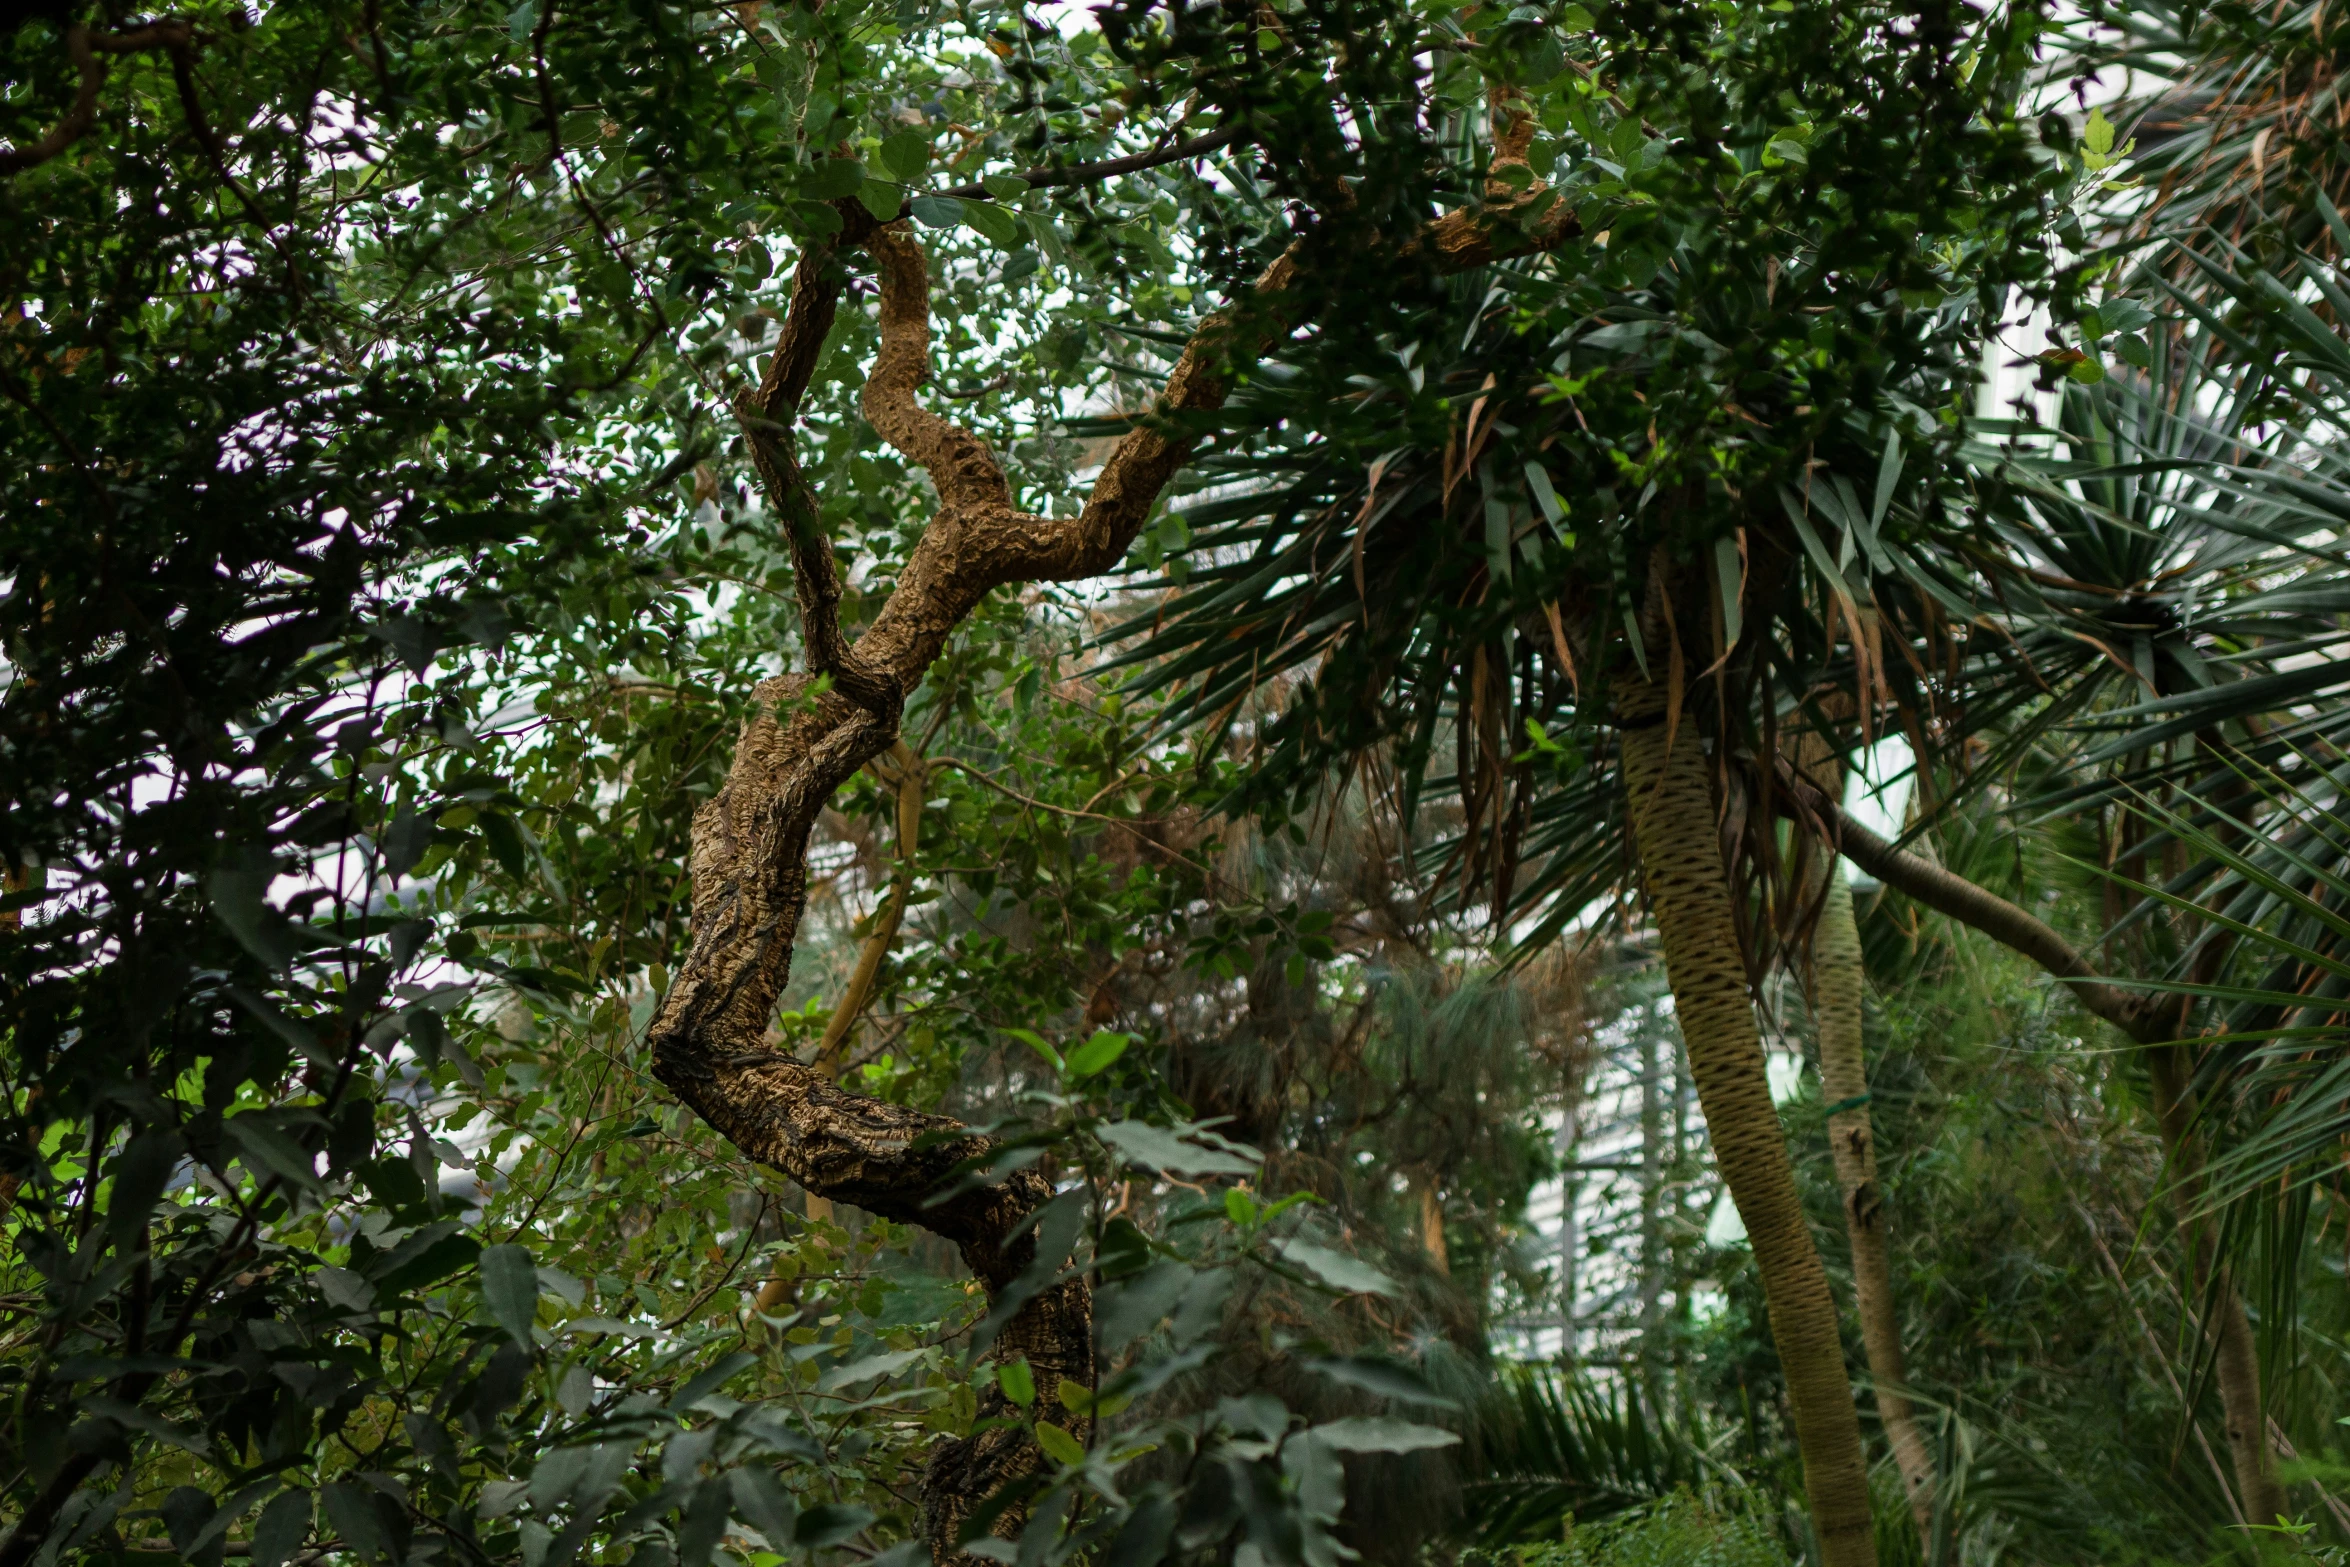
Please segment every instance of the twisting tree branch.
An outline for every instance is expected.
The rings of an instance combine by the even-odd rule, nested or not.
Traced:
[[[1248,126],[1235,125],[1154,151],[1119,158],[1059,166],[1042,166],[1023,171],[1018,177],[1031,188],[1086,184],[1180,162],[1191,161],[1247,138]],[[992,195],[982,182],[944,188],[933,194],[964,199],[987,199]]]
[[[819,813],[848,777],[895,744],[901,705],[969,613],[1003,584],[1095,576],[1116,566],[1192,447],[1188,421],[1223,404],[1234,364],[1254,357],[1297,309],[1304,244],[1295,242],[1257,279],[1253,309],[1212,314],[1193,335],[1153,407],[1116,445],[1077,516],[1052,520],[1017,512],[1004,471],[978,436],[916,402],[929,370],[929,286],[925,256],[902,222],[879,226],[845,203],[841,235],[802,258],[780,344],[760,385],[735,404],[751,454],[789,537],[804,620],[808,672],[762,682],[724,788],[697,813],[692,834],[693,941],[647,1033],[654,1075],[747,1155],[788,1175],[813,1194],[922,1226],[951,1240],[995,1300],[1021,1276],[1052,1280],[1011,1315],[992,1353],[1029,1360],[1041,1385],[1092,1381],[1091,1293],[1083,1276],[1057,1279],[1065,1258],[1037,1259],[1033,1217],[1053,1192],[1031,1169],[976,1186],[955,1179],[992,1158],[997,1145],[955,1123],[847,1092],[767,1042],[769,1022],[786,981],[807,892],[806,848]],[[847,646],[837,620],[838,574],[814,497],[792,454],[791,428],[840,296],[842,253],[861,246],[880,271],[880,346],[863,393],[863,412],[883,438],[929,475],[940,502],[874,620]],[[963,1527],[1004,1486],[1036,1471],[1042,1457],[1018,1412],[993,1388],[980,1398],[978,1434],[935,1451],[924,1480],[927,1541],[940,1563],[960,1556]],[[1572,229],[1555,223],[1528,238],[1455,213],[1422,234],[1445,262],[1486,259],[1510,246],[1557,241]],[[997,1532],[1017,1532],[1017,1508],[998,1514]]]
[[[832,248],[818,245],[802,258],[776,354],[759,388],[738,398],[736,412],[770,505],[782,521],[791,553],[810,672],[829,677],[844,696],[894,730],[904,695],[902,685],[853,658],[842,639],[837,615],[843,588],[829,538],[823,530],[818,502],[798,465],[790,428],[834,318],[841,285],[841,269]]]
[[[100,33],[79,22],[67,26],[64,40],[69,61],[77,68],[78,80],[74,103],[60,120],[39,140],[22,148],[0,148],[0,177],[12,175],[56,158],[86,134],[95,118],[97,98],[107,70],[104,56],[133,54],[160,48],[172,52],[176,68],[185,74],[185,57],[195,37],[186,21],[167,19],[121,33]],[[196,122],[200,140],[209,132]]]

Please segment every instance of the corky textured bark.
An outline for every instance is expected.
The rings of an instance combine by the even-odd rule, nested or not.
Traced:
[[[1112,451],[1078,516],[1053,520],[1016,511],[1002,468],[977,436],[919,406],[915,393],[928,374],[929,287],[925,255],[903,223],[880,225],[848,201],[841,235],[803,256],[777,350],[762,385],[736,405],[748,446],[793,554],[807,669],[761,683],[725,786],[696,816],[692,833],[693,941],[648,1031],[654,1075],[747,1155],[788,1175],[815,1195],[929,1229],[954,1243],[994,1300],[1034,1261],[1031,1217],[1053,1194],[1040,1176],[1027,1171],[935,1201],[995,1146],[957,1123],[851,1093],[765,1043],[806,906],[809,835],[828,800],[858,769],[896,744],[903,705],[958,625],[992,591],[1007,584],[1098,576],[1117,565],[1190,449],[1180,419],[1222,405],[1233,363],[1251,358],[1294,309],[1305,241],[1294,242],[1255,283],[1259,313],[1212,315],[1188,343],[1152,410]],[[847,259],[860,248],[879,269],[881,343],[863,393],[863,411],[880,435],[930,476],[940,504],[881,609],[851,644],[839,624],[840,581],[819,508],[793,455],[792,428],[845,283]],[[965,1524],[1006,1484],[1036,1471],[1042,1454],[1017,1422],[939,1448],[925,1475],[925,1536],[938,1562],[958,1558]],[[1475,214],[1450,213],[1408,243],[1457,268],[1556,243],[1574,232],[1572,217],[1537,187]],[[1090,1381],[1092,1345],[1089,1286],[1074,1276],[1029,1299],[1008,1322],[992,1353],[1029,1361],[1041,1386]],[[1508,118],[1498,156],[1521,157],[1530,122]],[[993,1392],[979,1406],[981,1421],[1015,1412]],[[997,1533],[1017,1533],[1017,1508],[998,1514]],[[1086,1421],[1069,1417],[1071,1434],[1087,1439]]]

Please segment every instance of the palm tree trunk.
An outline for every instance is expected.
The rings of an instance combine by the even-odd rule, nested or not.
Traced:
[[[1931,1553],[1936,1478],[1931,1453],[1906,1393],[1906,1364],[1892,1286],[1882,1194],[1878,1185],[1863,1038],[1863,967],[1851,892],[1839,864],[1831,866],[1813,939],[1813,981],[1823,1089],[1829,1108],[1829,1138],[1850,1240],[1856,1304],[1882,1424],[1927,1553]]]
[[[1838,1312],[1796,1192],[1791,1164],[1770,1092],[1720,842],[1707,765],[1691,715],[1660,685],[1627,673],[1618,698],[1625,774],[1635,844],[1712,1148],[1747,1232],[1761,1273],[1772,1331],[1785,1375],[1816,1533],[1825,1567],[1874,1567],[1876,1557],[1866,1466],[1839,1333]]]

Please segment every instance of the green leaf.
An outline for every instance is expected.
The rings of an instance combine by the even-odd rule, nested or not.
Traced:
[[[896,220],[904,203],[903,187],[893,183],[869,178],[855,190],[859,201],[876,220],[884,223]]]
[[[1018,1028],[1009,1028],[1004,1031],[1021,1042],[1026,1044],[1048,1063],[1058,1073],[1066,1072],[1066,1064],[1060,1053],[1048,1042],[1032,1031]]]
[[[1400,1364],[1367,1356],[1308,1360],[1308,1368],[1327,1378],[1389,1399],[1438,1407],[1454,1407],[1455,1401],[1437,1394],[1417,1372]]]
[[[1277,53],[1283,48],[1284,42],[1281,36],[1276,30],[1266,27],[1260,27],[1255,33],[1255,42],[1260,52],[1267,54]]]
[[[320,1187],[312,1157],[282,1129],[265,1118],[268,1113],[256,1111],[237,1116],[226,1122],[222,1128],[237,1146],[241,1158],[258,1174],[274,1175],[311,1191]]]
[[[1091,1389],[1073,1379],[1064,1377],[1060,1380],[1056,1389],[1056,1397],[1065,1409],[1074,1414],[1085,1414],[1094,1402]]]
[[[979,183],[997,201],[1011,201],[1024,194],[1031,188],[1028,181],[1018,176],[1001,174],[990,174],[982,177]]]
[[[1098,1127],[1095,1134],[1126,1161],[1158,1171],[1182,1174],[1252,1174],[1260,1162],[1228,1152],[1200,1148],[1179,1138],[1174,1132],[1130,1119]]]
[[[870,1509],[845,1504],[823,1504],[800,1513],[795,1534],[796,1544],[805,1550],[823,1549],[845,1541],[870,1524],[876,1516]]]
[[[799,231],[819,241],[829,239],[839,234],[844,226],[840,214],[827,205],[810,201],[799,201],[791,204],[790,209],[793,221]]]
[[[677,1567],[704,1567],[723,1534],[731,1511],[731,1487],[726,1476],[717,1475],[702,1483],[696,1491],[676,1532],[677,1550]],[[805,1528],[807,1519],[803,1516],[799,1526]]]
[[[670,1408],[675,1411],[688,1411],[733,1378],[757,1363],[758,1356],[747,1351],[734,1351],[690,1380],[671,1398]]]
[[[825,1373],[818,1383],[819,1390],[832,1391],[856,1383],[896,1374],[925,1357],[928,1351],[919,1348],[905,1351],[885,1352],[864,1357],[835,1368]]]
[[[1307,1271],[1335,1290],[1352,1293],[1378,1293],[1392,1296],[1400,1293],[1396,1283],[1379,1269],[1350,1256],[1292,1237],[1280,1243],[1279,1250],[1286,1259]]]
[[[479,1269],[482,1295],[493,1319],[519,1343],[527,1347],[533,1342],[533,1326],[536,1317],[539,1285],[535,1264],[530,1252],[520,1245],[506,1244],[486,1248],[480,1255]]]
[[[1546,520],[1555,526],[1563,523],[1563,509],[1547,470],[1538,462],[1529,459],[1524,465],[1524,474],[1529,490]]]
[[[957,198],[926,195],[915,197],[911,203],[913,216],[926,227],[940,229],[952,227],[965,221],[966,203]]]
[[[1742,587],[1743,583],[1743,565],[1735,538],[1725,537],[1716,540],[1714,548],[1716,582],[1723,620],[1725,646],[1735,646],[1740,639],[1743,623]]]
[[[930,137],[921,132],[909,129],[891,135],[882,142],[878,155],[881,165],[898,183],[909,184],[919,179],[928,167],[932,153]]]
[[[846,158],[826,158],[818,161],[802,174],[799,183],[799,193],[805,199],[818,202],[834,200],[854,193],[866,180],[866,172],[860,162]]]
[[[1885,448],[1881,458],[1869,519],[1872,529],[1880,528],[1887,514],[1903,468],[1905,453],[1898,428],[1888,431]]]
[[[2114,142],[2114,127],[2104,116],[2101,107],[2092,107],[2084,132],[2084,141],[2089,150],[2100,155],[2111,153]]]
[[[1352,1417],[1313,1427],[1308,1434],[1326,1446],[1341,1452],[1401,1454],[1456,1445],[1462,1440],[1456,1433],[1389,1417]]]
[[[1081,1079],[1098,1074],[1119,1060],[1134,1042],[1134,1036],[1106,1030],[1097,1032],[1068,1056],[1064,1075],[1071,1079]]]
[[[1066,1467],[1079,1467],[1085,1462],[1085,1451],[1081,1444],[1066,1430],[1048,1421],[1040,1420],[1035,1423],[1034,1430],[1037,1441],[1047,1454]]]
[[[266,1506],[252,1528],[250,1567],[281,1567],[307,1539],[312,1526],[314,1507],[311,1493],[300,1490],[288,1490],[275,1498]]]
[[[135,1136],[113,1162],[111,1172],[113,1178],[107,1211],[107,1228],[117,1251],[130,1252],[161,1196],[181,1152],[179,1134],[167,1128],[151,1127]]]
[[[517,823],[503,812],[484,812],[479,821],[479,831],[499,864],[509,875],[519,880],[525,876],[528,868],[528,859],[523,839]]]
[[[1025,1408],[1035,1403],[1036,1391],[1031,1371],[1025,1359],[1002,1362],[997,1367],[997,1382],[1005,1396],[1015,1404]]]
[[[1227,1190],[1224,1197],[1224,1205],[1228,1218],[1237,1226],[1245,1228],[1255,1222],[1259,1214],[1259,1206],[1250,1193],[1239,1187],[1234,1187]]]
[[[779,1552],[788,1550],[794,1541],[798,1511],[797,1500],[772,1469],[753,1461],[733,1470],[729,1476],[734,1502],[734,1511],[765,1536],[771,1547]]]
[[[961,221],[992,243],[1000,247],[1009,248],[1018,244],[1021,236],[1021,227],[1016,215],[1003,207],[980,201],[964,201]]]
[[[2079,384],[2094,385],[2106,379],[2105,369],[2093,358],[2083,358],[2072,363],[2066,373],[2069,379]]]

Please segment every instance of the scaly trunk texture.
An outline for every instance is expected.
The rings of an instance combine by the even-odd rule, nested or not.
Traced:
[[[1906,1393],[1907,1373],[1889,1261],[1885,1216],[1878,1176],[1864,1054],[1863,1019],[1864,971],[1851,891],[1839,864],[1831,863],[1813,938],[1814,1004],[1830,1142],[1851,1248],[1856,1304],[1881,1421],[1926,1551],[1931,1554],[1935,1488],[1933,1458]]]
[[[2036,962],[2071,989],[2086,1008],[2147,1048],[2162,1142],[2177,1185],[2182,1227],[2194,1273],[2200,1273],[2209,1228],[2197,1214],[2201,1193],[2201,1157],[2192,1135],[2192,1074],[2178,1033],[2176,999],[2125,991],[2103,981],[2083,955],[2044,921],[1944,868],[1901,850],[1842,815],[1837,806],[1799,779],[1788,778],[1793,794],[1860,868],[1928,908],[1983,932]],[[2209,1289],[2214,1305],[2215,1377],[2243,1516],[2257,1525],[2284,1513],[2286,1501],[2268,1440],[2255,1338],[2233,1275],[2222,1263]]]
[[[841,784],[896,744],[903,705],[963,619],[991,593],[1013,583],[1095,577],[1116,567],[1190,449],[1181,421],[1222,405],[1230,369],[1288,326],[1304,239],[1271,264],[1255,285],[1264,318],[1244,325],[1229,311],[1210,316],[1186,346],[1148,416],[1137,419],[1103,464],[1078,516],[1050,518],[1018,513],[1002,469],[978,437],[921,407],[916,394],[930,373],[927,260],[903,221],[878,225],[857,200],[837,202],[843,233],[803,254],[779,342],[759,386],[738,399],[736,417],[792,556],[807,668],[760,683],[725,786],[693,819],[693,938],[646,1037],[654,1076],[745,1154],[797,1180],[818,1203],[849,1203],[951,1240],[993,1300],[1037,1260],[1030,1220],[1053,1190],[1034,1170],[937,1202],[966,1162],[983,1162],[995,1144],[953,1122],[845,1091],[770,1043],[769,1026],[788,976],[807,891],[806,848],[819,815]],[[794,456],[793,425],[829,332],[852,252],[862,248],[880,274],[880,345],[863,391],[863,413],[883,439],[929,475],[940,502],[879,610],[851,644],[840,626],[841,577],[817,502]],[[964,1527],[995,1494],[1042,1462],[1022,1412],[992,1388],[978,1401],[978,1434],[935,1449],[923,1479],[924,1535],[937,1563],[961,1560]],[[1459,269],[1553,246],[1577,232],[1572,209],[1538,181],[1518,192],[1497,181],[1483,210],[1450,212],[1404,244],[1442,269]],[[998,1359],[1026,1358],[1040,1386],[1091,1381],[1093,1348],[1088,1283],[1073,1275],[1026,1301],[991,1349]],[[1523,113],[1499,115],[1493,165],[1525,165],[1533,121]],[[870,989],[867,973],[844,999],[837,1050]],[[1016,1536],[1025,1516],[1016,1506],[996,1515],[995,1534]],[[1090,1423],[1069,1416],[1067,1429],[1086,1441]]]
[[[1858,1422],[1840,1339],[1838,1312],[1798,1197],[1785,1141],[1772,1100],[1726,873],[1706,758],[1681,695],[1680,656],[1665,683],[1651,683],[1628,671],[1619,687],[1618,714],[1634,842],[1714,1155],[1744,1224],[1761,1273],[1772,1332],[1785,1373],[1815,1530],[1825,1567],[1875,1567],[1871,1502]]]

